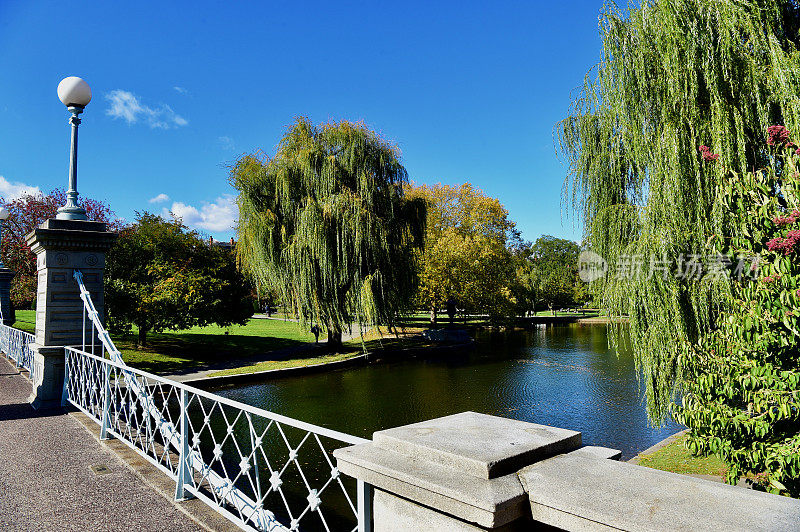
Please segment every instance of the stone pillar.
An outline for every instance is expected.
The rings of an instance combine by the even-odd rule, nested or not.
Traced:
[[[13,271],[7,268],[0,268],[0,312],[2,312],[2,321],[4,325],[12,326],[15,321],[15,312],[11,304],[10,293],[11,281],[15,274]]]
[[[528,499],[517,474],[520,469],[540,460],[577,449],[581,444],[581,434],[577,432],[471,412],[465,412],[449,416],[374,433],[372,442],[336,450],[337,466],[341,472],[371,484],[374,488],[373,514],[375,532],[390,531],[445,530],[451,531],[512,530],[529,530],[532,524]]]
[[[80,291],[73,277],[74,269],[82,270],[84,283],[90,292],[96,308],[101,317],[104,315],[103,274],[105,263],[105,254],[117,235],[106,230],[106,224],[101,222],[49,219],[27,236],[27,243],[36,255],[38,277],[35,343],[30,346],[34,352],[34,374],[33,391],[29,400],[36,409],[60,407],[64,375],[64,346],[81,344],[83,336],[83,303],[79,296]],[[87,341],[92,329],[87,320]]]

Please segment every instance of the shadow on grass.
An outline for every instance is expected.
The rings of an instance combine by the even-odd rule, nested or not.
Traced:
[[[180,374],[209,369],[224,369],[233,365],[242,365],[255,358],[277,360],[283,360],[316,356],[314,345],[301,340],[282,338],[227,334],[182,333],[172,334],[167,333],[155,334],[148,338],[148,345],[144,347],[135,345],[135,338],[131,335],[114,338],[117,347],[122,351],[125,361],[132,366],[142,370],[158,374]]]
[[[14,328],[33,334],[35,334],[35,315],[31,316],[26,313],[21,316],[22,311],[16,311],[16,320],[13,325]],[[31,313],[33,311],[27,311]]]

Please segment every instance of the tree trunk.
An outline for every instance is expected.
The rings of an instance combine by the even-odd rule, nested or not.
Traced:
[[[342,347],[342,335],[341,331],[331,331],[329,328],[328,333],[328,346],[329,350],[335,351],[339,351]]]
[[[431,327],[435,327],[437,323],[437,309],[435,305],[432,305],[430,309],[430,323]]]
[[[143,347],[147,345],[146,337],[147,333],[147,329],[144,327],[139,327],[138,332],[138,346]]]

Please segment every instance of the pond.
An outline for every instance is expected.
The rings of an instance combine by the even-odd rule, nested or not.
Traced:
[[[632,356],[629,352],[616,353],[608,348],[606,326],[572,324],[505,333],[479,333],[475,348],[447,356],[380,363],[317,374],[280,378],[256,384],[216,390],[221,395],[284,415],[368,439],[374,431],[469,410],[526,421],[581,431],[584,445],[601,445],[621,450],[626,460],[682,428],[672,422],[659,429],[649,426]]]

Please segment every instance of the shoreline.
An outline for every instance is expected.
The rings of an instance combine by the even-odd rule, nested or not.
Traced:
[[[642,451],[632,458],[626,461],[633,464],[638,464],[641,457],[647,455],[651,454],[671,444],[680,437],[688,432],[690,429],[684,429],[665,438],[659,442]]]
[[[576,321],[580,324],[628,324],[630,319],[626,317],[616,318],[612,318],[604,316],[597,316],[599,317],[582,318]]]
[[[465,349],[474,348],[474,341],[461,343],[409,348],[377,350],[366,353],[363,352],[342,360],[312,364],[227,375],[209,376],[183,380],[181,382],[203,389],[250,383],[261,382],[273,378],[323,372],[370,364],[390,362],[402,359],[423,358],[447,355],[457,354]]]
[[[199,388],[217,387],[261,381],[273,376],[285,376],[319,372],[330,369],[337,369],[352,366],[361,365],[367,362],[368,353],[363,353],[341,360],[282,368],[278,368],[258,371],[225,375],[208,376],[184,380],[180,382]]]

